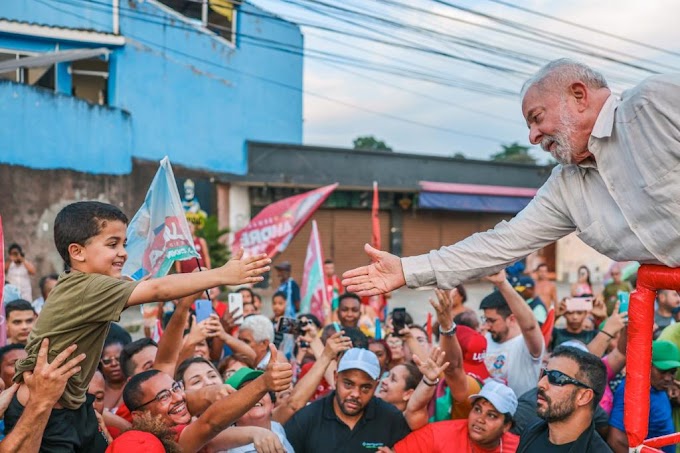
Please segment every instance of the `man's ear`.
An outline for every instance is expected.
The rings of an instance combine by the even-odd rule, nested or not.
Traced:
[[[587,108],[589,100],[588,94],[588,89],[584,83],[580,82],[575,82],[570,85],[569,90],[570,95],[574,98],[579,112],[583,112]]]
[[[584,391],[580,392],[580,395],[577,399],[577,404],[580,406],[586,406],[590,404],[595,396],[594,390],[590,389],[583,389],[583,390]]]
[[[406,391],[405,391],[402,398],[403,401],[407,402],[415,391],[415,389],[410,389]]]
[[[76,243],[72,243],[68,245],[68,250],[69,256],[71,261],[84,262],[85,258],[85,248],[81,245]]]

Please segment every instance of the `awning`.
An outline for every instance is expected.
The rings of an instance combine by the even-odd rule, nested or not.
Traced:
[[[20,68],[30,68],[51,66],[57,63],[74,61],[88,59],[101,56],[107,56],[111,51],[107,48],[96,48],[94,49],[78,49],[45,53],[39,55],[17,59],[4,61],[0,62],[0,73],[10,72]]]
[[[418,200],[419,208],[443,210],[515,214],[527,206],[536,193],[538,189],[515,187],[482,185],[429,182],[420,182],[421,190]]]

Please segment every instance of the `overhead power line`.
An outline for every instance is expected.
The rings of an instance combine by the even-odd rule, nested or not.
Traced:
[[[490,1],[511,8],[525,12],[539,17],[546,18],[572,26],[588,31],[643,47],[652,50],[658,51],[666,54],[680,57],[680,52],[678,52],[663,48],[614,34],[603,30],[590,27],[551,15],[517,5],[501,0],[488,0]]]
[[[255,74],[250,73],[227,66],[222,65],[211,60],[201,58],[191,54],[167,47],[166,45],[151,41],[138,36],[126,32],[126,36],[138,42],[145,44],[151,48],[161,49],[160,54],[162,55],[167,52],[171,53],[218,68],[260,80],[277,86],[306,94],[348,107],[408,124],[461,136],[465,136],[495,143],[503,143],[500,139],[450,128],[443,127],[405,118],[400,116],[378,111],[341,100],[322,94],[313,92],[275,80]],[[83,20],[88,21],[103,27],[107,26],[75,12],[63,9],[48,2],[58,3],[62,5],[66,3],[74,4],[72,0],[34,0],[50,8]]]

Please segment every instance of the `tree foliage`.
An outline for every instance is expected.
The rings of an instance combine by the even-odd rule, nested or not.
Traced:
[[[394,151],[384,141],[376,139],[374,136],[370,135],[371,136],[360,136],[353,140],[353,145],[354,149],[366,150],[381,151]]]
[[[509,145],[501,145],[502,149],[503,150],[491,156],[491,161],[502,162],[522,163],[529,164],[537,164],[537,159],[530,155],[528,146],[520,145],[517,141]]]
[[[217,217],[213,215],[206,219],[204,227],[196,232],[196,235],[205,239],[207,243],[212,266],[214,268],[221,266],[229,260],[230,256],[230,252],[226,243],[220,240],[223,236],[229,233],[229,229],[219,229]]]

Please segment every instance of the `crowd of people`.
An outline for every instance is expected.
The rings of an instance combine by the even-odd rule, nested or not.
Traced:
[[[678,154],[677,75],[655,75],[616,98],[602,75],[581,63],[560,59],[541,68],[522,88],[522,108],[532,143],[539,144],[560,163],[529,205],[512,220],[425,255],[403,258],[365,246],[372,264],[345,272],[340,281],[330,260],[324,267],[332,312],[327,320],[300,311],[301,294],[288,261],[274,266],[281,284],[269,300],[251,289],[270,271],[271,259],[264,254],[246,257],[239,250],[225,265],[212,267],[205,241],[193,241],[202,258],[176,266],[175,274],[132,282],[122,277],[128,219],[116,206],[98,202],[76,202],[61,209],[54,222],[55,247],[64,261],[65,272],[40,278],[40,296],[32,301],[32,279],[37,270],[17,243],[7,249],[5,299],[6,345],[0,348],[0,410],[3,436],[0,452],[319,452],[562,452],[628,452],[629,447],[624,424],[628,295],[635,285],[623,276],[624,267],[615,267],[601,292],[585,264],[566,297],[560,298],[545,264],[524,271],[513,262],[572,232],[609,258],[680,267],[676,220]],[[657,292],[647,438],[674,433],[680,426],[680,295],[672,288]],[[364,299],[404,287],[432,286],[432,323],[415,319],[401,307],[394,307],[382,322],[375,322],[375,308]],[[135,340],[117,323],[124,308],[157,303],[158,323],[145,325],[145,337]],[[472,301],[461,283],[483,277],[496,288],[480,300]],[[242,306],[230,309],[224,289],[239,292]]]
[[[333,305],[333,315],[324,321],[311,313],[299,313],[300,292],[288,261],[274,267],[281,284],[269,299],[255,292],[252,287],[269,268],[269,259],[263,256],[247,259],[237,256],[224,266],[210,270],[209,258],[161,279],[131,282],[118,278],[125,255],[122,239],[127,219],[116,207],[86,201],[68,206],[55,225],[57,246],[70,270],[60,276],[48,274],[39,280],[40,296],[31,302],[14,285],[12,275],[33,275],[17,271],[27,262],[19,245],[9,247],[5,306],[7,346],[0,348],[0,410],[4,416],[0,451],[154,451],[295,452],[338,451],[426,452],[451,451],[497,452],[628,451],[623,420],[626,358],[627,314],[620,305],[634,285],[622,278],[621,266],[613,266],[609,283],[596,292],[587,266],[580,267],[569,294],[558,300],[556,286],[543,262],[528,274],[515,266],[486,278],[496,288],[479,301],[471,301],[463,284],[452,290],[434,290],[430,301],[434,322],[427,326],[396,306],[382,323],[370,319],[366,301],[342,287],[331,259],[325,265],[327,291]],[[680,297],[675,291],[658,291],[653,353],[649,438],[672,433],[680,428],[680,388],[674,374],[680,366],[680,324],[677,320]],[[144,303],[160,304],[157,314],[163,334],[146,329],[147,336],[134,340],[117,322],[123,308]],[[211,295],[212,315],[197,321],[196,301]],[[242,310],[228,310],[226,287],[241,295]],[[590,308],[574,310],[573,300],[590,301]]]

